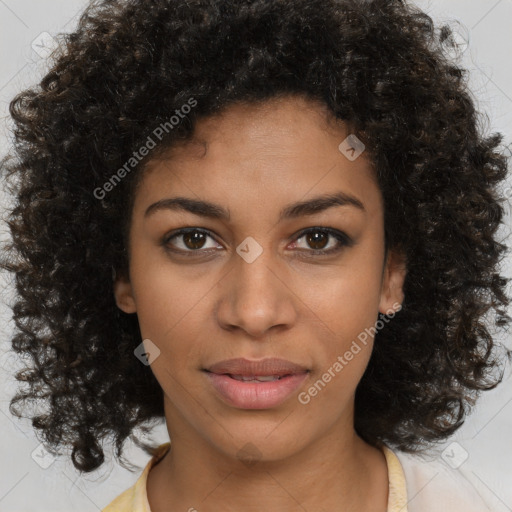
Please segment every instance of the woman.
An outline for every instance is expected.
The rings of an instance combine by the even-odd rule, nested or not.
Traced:
[[[42,397],[51,405],[49,414],[33,418],[49,446],[69,445],[76,469],[92,472],[104,462],[100,440],[113,434],[119,459],[126,438],[155,419],[165,417],[170,443],[153,447],[135,440],[153,456],[135,484],[106,507],[104,511],[324,510],[407,511],[418,475],[404,470],[394,451],[421,453],[459,428],[479,391],[494,388],[501,379],[487,322],[490,312],[497,327],[507,327],[505,280],[497,266],[506,247],[494,237],[504,216],[497,188],[507,175],[507,158],[497,149],[502,135],[485,136],[479,130],[474,105],[465,87],[463,70],[450,61],[429,16],[402,1],[288,0],[101,1],[89,7],[38,89],[26,91],[12,101],[17,158],[4,163],[18,201],[11,216],[12,245],[3,266],[16,274],[18,295],[13,311],[18,331],[12,341],[14,350],[32,356],[34,364],[16,377],[31,383],[30,392],[15,396],[11,405]],[[423,511],[434,505],[449,510],[484,510],[485,503],[460,488],[453,489],[456,504],[440,501],[433,491]]]

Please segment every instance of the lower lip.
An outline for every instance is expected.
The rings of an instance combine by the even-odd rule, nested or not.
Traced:
[[[308,377],[308,372],[287,376],[275,381],[259,382],[247,382],[236,380],[225,374],[221,375],[209,372],[205,372],[215,389],[230,405],[244,409],[265,409],[278,406],[284,402],[304,381]]]

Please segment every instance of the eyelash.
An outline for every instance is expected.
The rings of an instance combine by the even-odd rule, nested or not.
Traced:
[[[296,241],[310,233],[320,232],[329,235],[334,238],[339,242],[338,246],[333,249],[324,250],[306,249],[301,249],[298,251],[308,253],[306,257],[318,255],[329,255],[337,253],[346,247],[351,247],[354,243],[352,239],[343,232],[330,228],[317,226],[301,230],[292,241]],[[199,228],[183,228],[165,236],[162,241],[162,244],[166,250],[175,253],[179,253],[188,257],[193,257],[198,253],[203,253],[208,252],[202,249],[192,250],[175,249],[170,247],[170,241],[175,238],[186,234],[195,233],[202,233],[212,238],[218,243],[210,231]],[[217,249],[212,250],[216,251]]]

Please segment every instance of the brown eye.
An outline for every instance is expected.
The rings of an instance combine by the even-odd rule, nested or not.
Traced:
[[[166,236],[162,241],[162,245],[171,251],[178,253],[195,253],[193,252],[202,253],[207,252],[208,249],[212,249],[223,248],[215,243],[208,242],[208,239],[215,241],[211,234],[207,231],[195,228],[189,228],[187,229],[183,229]]]
[[[195,232],[187,233],[183,235],[183,242],[186,247],[190,249],[198,249],[202,248],[206,240],[206,236],[203,232]]]
[[[300,252],[307,253],[320,255],[334,253],[339,251],[345,247],[349,247],[354,244],[353,240],[344,233],[331,228],[315,227],[302,231],[296,239],[294,246],[299,248]],[[300,247],[300,240],[304,240],[306,247]],[[326,249],[330,243],[331,247]]]
[[[316,232],[311,232],[305,235],[306,240],[310,247],[316,250],[323,250],[328,243],[329,235],[323,232],[315,231]]]

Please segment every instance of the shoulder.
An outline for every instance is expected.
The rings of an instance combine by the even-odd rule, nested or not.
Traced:
[[[135,484],[116,497],[114,500],[101,510],[101,512],[151,512],[147,496],[147,489],[146,487],[148,474],[151,469],[167,452],[170,447],[170,441],[159,446],[155,451],[153,456],[148,462]]]
[[[439,457],[414,455],[397,451],[393,452],[400,462],[405,478],[407,493],[407,512],[425,512],[433,510],[448,510],[452,512],[486,512],[492,510],[481,495],[484,491],[467,478],[461,470],[452,468]]]
[[[134,509],[135,495],[135,485],[134,485],[122,493],[118,496],[110,503],[106,507],[101,510],[101,512],[133,512],[137,509]]]

